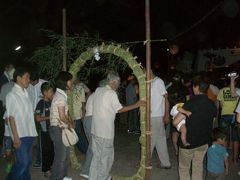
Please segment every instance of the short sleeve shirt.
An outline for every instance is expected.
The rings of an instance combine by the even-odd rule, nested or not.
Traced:
[[[39,115],[43,117],[50,117],[50,114],[51,102],[45,101],[43,99],[39,101],[35,110],[35,114]],[[44,121],[40,122],[41,127],[42,131],[46,132],[47,131],[49,127],[49,122],[50,124],[49,120]]]
[[[131,82],[126,88],[126,101],[127,105],[131,105],[135,103],[136,103],[137,99],[136,89],[135,88],[133,84]]]
[[[109,139],[113,139],[114,137],[114,122],[116,114],[122,107],[122,106],[119,101],[118,97],[115,91],[111,89],[111,87],[107,85],[108,86],[97,88],[94,95],[93,104],[93,111],[92,122],[91,133],[99,137]]]
[[[66,116],[68,114],[68,110],[67,97],[66,93],[62,90],[58,88],[57,88],[52,101],[50,113],[50,125],[53,126],[61,126],[60,121],[59,123],[60,119],[58,109],[58,107],[65,107],[65,112]]]
[[[43,96],[41,92],[41,86],[44,82],[48,82],[42,79],[39,79],[37,84],[33,86],[32,84],[29,84],[29,88],[28,86],[27,90],[29,94],[30,99],[33,106],[34,111],[36,107],[38,102],[43,98]]]
[[[197,95],[195,96],[190,100],[185,103],[184,104],[183,108],[189,111],[193,114],[191,116],[186,118],[187,137],[187,141],[191,144],[187,147],[190,149],[196,148],[206,144],[211,144],[211,137],[213,120],[217,113],[217,109],[215,105],[212,101],[208,99],[207,95],[203,94],[201,95]],[[185,148],[182,144],[180,139],[179,138],[181,148]]]
[[[6,99],[6,115],[9,119],[9,117],[13,117],[15,121],[17,132],[20,138],[25,137],[33,137],[37,136],[37,133],[34,120],[34,112],[28,93],[26,89],[22,89],[19,85],[15,83],[14,87],[12,88],[11,92],[8,93]],[[11,137],[13,138],[11,128],[9,128]]]
[[[218,144],[214,144],[208,149],[207,154],[207,169],[209,172],[216,173],[224,173],[224,159],[229,156],[227,150],[226,152],[226,148],[223,146]]]
[[[92,116],[93,112],[93,104],[94,94],[96,93],[93,92],[89,97],[86,104],[86,112],[85,116]]]
[[[238,101],[238,97],[233,97],[231,96],[231,92],[230,87],[224,87],[226,88],[222,88],[219,93],[217,99],[221,102],[222,106],[221,116],[222,115],[230,115],[234,114],[235,109]]]
[[[236,110],[237,113],[240,113],[240,102],[239,102],[237,107]]]
[[[73,87],[73,118],[74,120],[78,120],[82,118],[83,114],[82,116],[82,102],[83,104],[86,100],[85,99],[85,89],[82,83],[78,84]]]
[[[158,77],[156,77],[152,80],[151,85],[151,117],[159,117],[164,116],[165,112],[165,100],[164,95],[167,94],[167,93],[164,82]]]
[[[1,102],[2,101],[4,107],[6,104],[6,97],[9,92],[10,92],[13,87],[15,83],[12,81],[9,82],[5,84],[1,87],[0,98]]]

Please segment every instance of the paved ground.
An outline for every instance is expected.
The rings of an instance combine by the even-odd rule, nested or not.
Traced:
[[[130,135],[126,133],[126,126],[117,124],[116,132],[115,149],[115,159],[114,164],[112,170],[112,174],[116,175],[125,176],[130,176],[136,172],[139,166],[140,156],[140,146],[138,142],[138,136],[134,135]],[[154,153],[153,158],[153,163],[152,180],[178,180],[177,165],[177,159],[173,152],[173,148],[170,141],[168,142],[169,150],[172,166],[171,170],[166,170],[157,168],[158,160],[156,153]],[[227,180],[240,180],[240,176],[237,175],[237,172],[240,171],[240,165],[236,166],[232,165],[230,167],[230,174],[227,178]],[[32,180],[45,180],[42,174],[40,169],[32,169]],[[79,180],[84,179],[79,177],[79,171],[73,170],[70,167],[69,172],[69,176],[74,178],[72,180]],[[5,175],[4,169],[5,165],[5,161],[2,157],[0,160],[0,180],[4,179]],[[79,159],[81,160],[85,157],[83,155],[79,155]]]

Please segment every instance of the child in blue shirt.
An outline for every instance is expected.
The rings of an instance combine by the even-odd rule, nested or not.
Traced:
[[[215,128],[213,131],[213,144],[209,148],[207,152],[207,172],[208,170],[207,176],[207,180],[223,180],[225,179],[225,175],[228,175],[229,164],[228,159],[228,153],[225,147],[224,148],[224,144],[226,140],[226,135],[222,129],[220,128]]]
[[[44,82],[41,87],[41,91],[43,95],[43,99],[39,101],[35,110],[35,117],[36,121],[40,123],[41,127],[41,142],[42,162],[42,170],[43,172],[45,177],[50,177],[51,173],[52,172],[50,172],[53,161],[54,155],[54,150],[53,143],[51,139],[49,134],[50,120],[50,115],[51,101],[53,97],[54,93],[54,89],[52,85],[48,82]]]

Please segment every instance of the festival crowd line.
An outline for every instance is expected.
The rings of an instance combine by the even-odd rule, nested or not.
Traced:
[[[93,180],[111,180],[111,170],[114,160],[114,142],[115,128],[114,124],[117,113],[128,112],[127,123],[129,135],[140,135],[139,108],[147,103],[139,98],[139,86],[135,75],[129,75],[124,84],[117,72],[111,71],[96,85],[85,85],[81,80],[81,76],[74,80],[72,74],[65,71],[59,72],[53,82],[41,79],[36,70],[25,67],[15,67],[10,63],[5,66],[4,74],[0,77],[1,122],[0,137],[1,155],[6,161],[6,166],[4,170],[8,173],[5,180],[31,180],[31,167],[41,168],[45,178],[53,180],[72,180],[68,175],[68,170],[70,154],[70,148],[73,136],[79,139],[74,144],[81,153],[86,155],[78,176]],[[240,91],[237,82],[238,74],[228,74],[220,84],[216,85],[216,81],[205,73],[193,75],[175,75],[164,81],[157,75],[158,71],[152,67],[151,74],[151,153],[156,149],[159,159],[158,168],[171,169],[167,143],[167,133],[169,129],[175,153],[178,158],[178,172],[180,180],[221,180],[228,179],[230,165],[235,165],[239,167],[240,154],[240,105],[239,101]],[[69,114],[69,90],[72,90],[72,115]],[[37,153],[32,154],[33,146],[36,146]],[[118,93],[121,88],[122,93]],[[35,162],[31,163],[33,158]]]

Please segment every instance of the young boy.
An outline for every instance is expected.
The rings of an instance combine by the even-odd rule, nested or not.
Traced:
[[[45,177],[50,177],[50,171],[53,161],[54,157],[54,153],[53,144],[51,139],[49,135],[50,117],[50,113],[51,101],[53,97],[54,91],[53,87],[52,86],[49,82],[44,82],[41,87],[41,91],[43,95],[43,99],[40,100],[37,105],[35,112],[35,117],[36,121],[40,123],[41,127],[41,141],[42,161],[42,173],[43,171]]]
[[[174,125],[179,132],[181,132],[181,139],[184,146],[188,146],[190,145],[187,141],[187,137],[186,139],[187,134],[187,130],[185,124],[186,123],[185,119],[180,121],[176,121],[175,120]],[[192,113],[191,112],[186,110],[182,108],[184,104],[185,103],[177,103],[177,104],[173,106],[170,113],[173,117],[173,120],[179,112],[180,113],[181,113],[189,117]]]
[[[207,176],[207,180],[211,180],[214,179],[219,180],[223,180],[225,179],[225,175],[228,175],[229,164],[228,159],[228,153],[225,147],[224,146],[226,139],[227,136],[222,129],[218,128],[215,128],[213,131],[213,143],[211,147],[210,146],[207,152],[207,172],[208,170]]]

